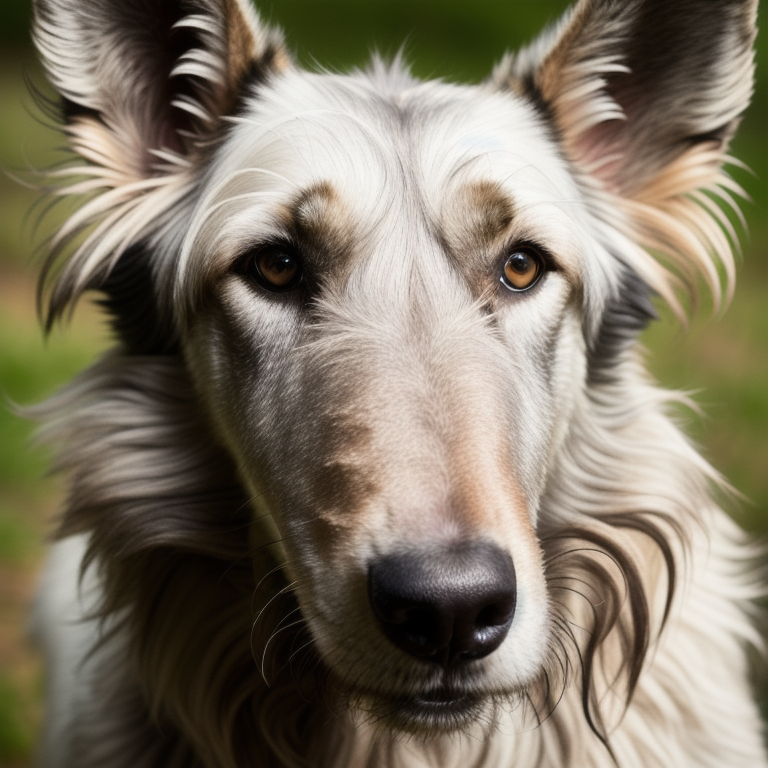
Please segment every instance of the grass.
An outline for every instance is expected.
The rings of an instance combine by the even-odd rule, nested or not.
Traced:
[[[30,446],[33,424],[15,414],[13,404],[28,405],[43,399],[90,362],[104,344],[104,335],[91,310],[79,311],[68,331],[57,330],[46,344],[42,337],[35,312],[34,265],[29,258],[33,250],[35,218],[26,216],[40,194],[0,174],[0,395],[0,767],[22,768],[31,762],[40,715],[42,682],[39,660],[26,638],[27,617],[45,541],[61,491],[58,482],[46,477],[47,459],[45,453]],[[29,169],[45,167],[56,159],[55,146],[61,143],[57,135],[30,115],[32,104],[22,77],[23,69],[36,70],[28,54],[24,51],[0,57],[0,103],[3,107],[0,123],[0,167],[30,177]]]
[[[765,308],[768,294],[768,195],[761,179],[742,175],[740,179],[758,203],[746,209],[753,228],[734,306],[715,322],[701,316],[685,334],[672,321],[654,326],[646,335],[650,368],[665,385],[680,389],[699,388],[697,399],[708,414],[703,419],[689,415],[690,432],[713,463],[750,499],[739,514],[744,525],[768,537],[768,313]],[[323,3],[300,0],[275,0],[263,4],[269,16],[285,24],[293,47],[311,51],[322,62],[338,68],[364,62],[373,43],[391,54],[404,39],[418,74],[480,79],[506,48],[527,37],[566,4],[555,0],[516,5],[507,24],[500,23],[503,12],[495,0],[386,0],[328,0]],[[50,519],[62,491],[54,481],[45,478],[46,455],[28,448],[32,425],[6,408],[0,408],[0,703],[0,766],[28,766],[40,709],[40,671],[37,659],[24,640],[24,620]],[[34,218],[24,218],[38,195],[0,175],[0,393],[13,401],[28,405],[48,395],[90,361],[105,344],[105,335],[93,311],[79,311],[67,332],[57,331],[47,345],[42,339],[35,318],[32,253]],[[21,74],[25,66],[36,72],[26,49],[0,57],[0,166],[7,169],[44,167],[54,161],[58,137],[28,114],[32,108]],[[761,84],[756,113],[748,118],[735,154],[745,157],[763,179],[768,178],[768,165],[761,131],[767,100]],[[768,82],[764,57],[759,65]]]
[[[759,266],[751,261],[744,266],[734,303],[723,317],[715,318],[703,314],[695,319],[687,331],[676,326],[670,317],[665,324],[656,324],[646,333],[645,342],[649,349],[648,359],[651,370],[662,383],[669,388],[694,392],[694,399],[703,408],[703,417],[688,414],[688,434],[701,445],[704,454],[746,497],[737,515],[746,528],[768,538],[768,376],[768,358],[765,341],[768,337],[768,314],[765,307],[765,294],[768,284]]]

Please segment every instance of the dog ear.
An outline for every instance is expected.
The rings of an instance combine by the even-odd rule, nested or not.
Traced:
[[[288,61],[279,36],[262,26],[246,0],[36,0],[34,36],[50,80],[62,98],[63,114],[74,149],[91,161],[112,163],[120,157],[127,179],[149,178],[205,148],[218,135],[222,118],[236,110],[244,82],[261,80],[285,67]]]
[[[598,193],[611,196],[613,222],[633,240],[667,257],[667,263],[692,286],[703,271],[717,298],[720,283],[712,254],[731,269],[731,248],[721,228],[734,232],[725,215],[700,193],[705,190],[727,200],[735,185],[721,170],[727,146],[750,99],[753,85],[753,50],[758,0],[580,0],[563,21],[522,52],[505,57],[491,77],[498,88],[511,90],[533,101],[551,122],[569,160],[582,172],[581,177]],[[669,273],[652,275],[648,264],[641,270],[672,303]]]
[[[122,272],[133,275],[141,264],[130,254],[143,253],[137,243],[150,237],[165,213],[185,198],[210,152],[225,135],[226,117],[236,113],[245,88],[253,88],[290,66],[280,35],[262,25],[247,0],[35,0],[34,38],[52,84],[61,96],[64,126],[73,150],[85,161],[52,171],[58,195],[98,194],[76,211],[54,237],[40,284],[39,301],[42,308],[44,287],[53,283],[45,314],[48,329],[86,289],[103,288],[121,257],[132,262]]]

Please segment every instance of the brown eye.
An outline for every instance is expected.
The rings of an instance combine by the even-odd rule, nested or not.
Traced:
[[[261,287],[274,292],[284,292],[292,290],[298,286],[302,278],[302,268],[301,261],[297,253],[290,246],[276,244],[262,247],[251,256],[246,265],[246,271]]]
[[[538,280],[544,270],[542,257],[537,251],[529,247],[520,247],[513,250],[506,260],[501,281],[510,291],[524,291],[530,289]]]

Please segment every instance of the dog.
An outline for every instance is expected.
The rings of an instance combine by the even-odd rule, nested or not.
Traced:
[[[533,44],[503,59],[479,86],[417,81],[399,57],[347,74],[303,70],[245,0],[35,0],[34,38],[54,90],[74,161],[53,171],[57,194],[81,201],[53,239],[40,283],[44,322],[49,329],[88,291],[97,291],[115,336],[115,347],[35,412],[70,487],[35,607],[34,626],[49,668],[42,761],[56,768],[414,768],[418,766],[497,768],[756,768],[768,765],[746,657],[760,643],[753,600],[763,593],[752,546],[720,507],[727,486],[687,441],[673,418],[682,397],[660,390],[645,371],[638,337],[664,301],[679,313],[704,279],[717,300],[730,296],[734,233],[725,212],[735,186],[721,166],[751,92],[757,0],[581,0]]]

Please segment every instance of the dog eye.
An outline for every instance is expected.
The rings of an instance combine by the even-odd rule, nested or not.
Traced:
[[[544,259],[533,247],[516,247],[505,261],[501,282],[508,290],[519,292],[528,290],[536,284],[544,271]]]
[[[263,246],[249,257],[245,266],[245,270],[261,287],[274,292],[286,292],[292,290],[298,286],[302,280],[303,273],[301,260],[298,254],[289,246],[280,244]]]

